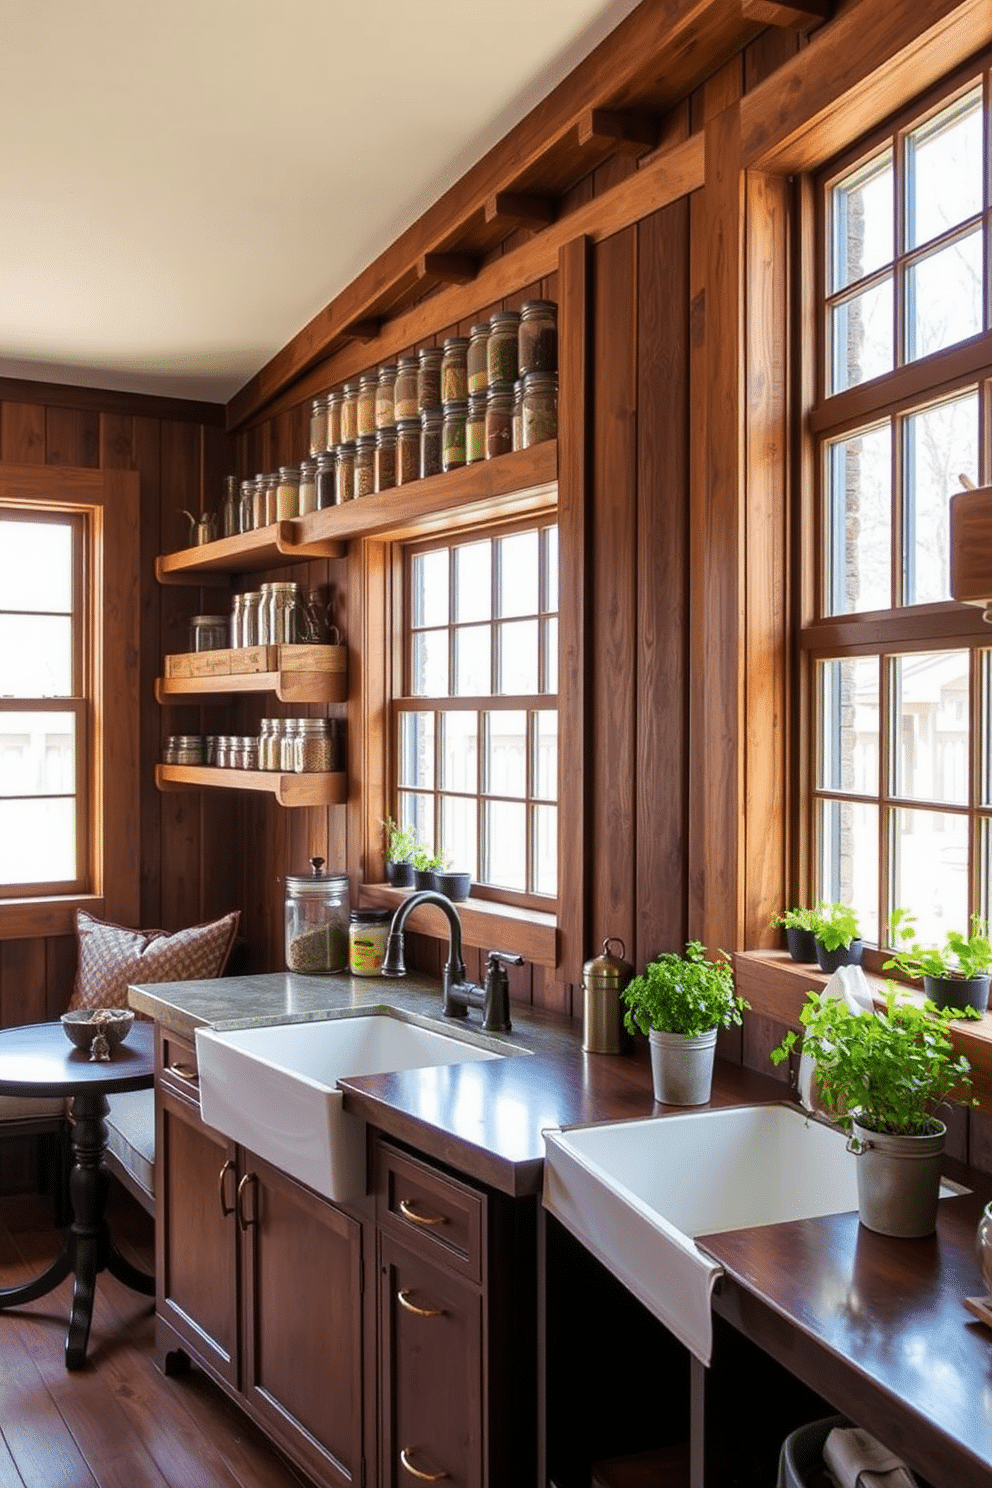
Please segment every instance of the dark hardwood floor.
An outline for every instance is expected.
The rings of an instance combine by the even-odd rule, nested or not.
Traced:
[[[192,1370],[180,1378],[164,1378],[153,1364],[153,1303],[103,1272],[99,1277],[86,1369],[69,1374],[64,1367],[63,1353],[72,1282],[70,1277],[49,1295],[14,1312],[0,1313],[0,1488],[299,1488],[304,1481],[283,1461],[259,1432],[200,1371]],[[39,1195],[0,1196],[0,1288],[30,1279],[57,1253],[61,1236],[53,1229],[50,1203]],[[116,1188],[111,1200],[115,1239],[128,1257],[148,1270],[152,1267],[153,1237],[150,1219]]]

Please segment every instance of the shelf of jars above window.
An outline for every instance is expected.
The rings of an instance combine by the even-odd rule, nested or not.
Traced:
[[[557,503],[558,452],[555,438],[528,447],[447,471],[237,535],[207,542],[156,558],[156,577],[164,584],[201,584],[203,572],[232,573],[278,567],[289,563],[344,556],[351,541],[367,537],[395,538],[442,529],[448,531],[489,519],[501,519],[555,510]]]
[[[951,591],[955,600],[984,607],[984,619],[992,625],[992,486],[966,488],[951,498]]]

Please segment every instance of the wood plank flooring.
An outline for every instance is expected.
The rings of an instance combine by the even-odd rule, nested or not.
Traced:
[[[153,1303],[104,1272],[99,1275],[86,1369],[71,1373],[65,1370],[63,1352],[73,1282],[70,1277],[49,1295],[16,1311],[0,1313],[0,1488],[298,1488],[306,1481],[285,1463],[254,1425],[197,1369],[177,1378],[162,1377],[153,1361]],[[0,1288],[17,1284],[37,1274],[58,1252],[61,1236],[53,1229],[50,1203],[39,1195],[0,1196]],[[152,1221],[116,1188],[111,1203],[115,1239],[131,1260],[149,1270],[153,1263]]]

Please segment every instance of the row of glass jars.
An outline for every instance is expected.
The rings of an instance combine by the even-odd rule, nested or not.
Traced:
[[[305,611],[302,586],[295,582],[271,582],[262,584],[259,590],[235,594],[232,599],[228,644],[233,648],[298,643],[306,640]]]
[[[286,719],[262,719],[260,735],[168,736],[163,751],[163,763],[178,765],[206,765],[220,768],[255,769],[294,773],[330,772],[343,769],[343,723],[339,720],[323,718],[290,718]]]

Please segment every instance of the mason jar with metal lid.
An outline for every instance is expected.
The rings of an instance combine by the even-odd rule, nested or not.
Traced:
[[[227,649],[229,640],[229,624],[228,617],[221,615],[195,615],[191,618],[189,628],[190,650],[196,652]]]
[[[340,443],[352,443],[357,435],[357,411],[358,383],[357,380],[344,384],[340,413]]]
[[[335,767],[335,748],[331,720],[324,718],[302,718],[297,720],[293,738],[293,769],[295,773],[332,772]]]
[[[336,452],[336,483],[335,488],[336,504],[340,504],[353,499],[355,448],[354,442],[338,444]]]
[[[518,332],[520,317],[517,311],[499,311],[490,317],[487,347],[487,363],[488,385],[506,383],[512,385],[519,375],[518,358]]]
[[[343,399],[343,394],[341,390],[332,390],[327,396],[327,404],[326,417],[327,421],[326,442],[326,450],[333,450],[341,441],[341,407]]]
[[[355,443],[353,467],[353,498],[361,498],[373,493],[375,485],[375,435],[359,435]]]
[[[260,611],[262,595],[260,591],[247,591],[242,595],[241,616],[241,634],[242,638],[240,644],[246,647],[253,647],[260,644]]]
[[[267,622],[265,629],[267,645],[292,644],[299,642],[302,636],[303,604],[301,584],[295,582],[273,582],[262,587],[268,591],[265,603]]]
[[[583,1051],[597,1053],[621,1053],[623,1048],[623,1031],[620,994],[633,975],[633,968],[625,959],[625,946],[622,940],[610,937],[604,940],[602,954],[584,963],[582,974],[583,1002]],[[610,946],[619,946],[619,956],[611,954]]]
[[[317,460],[314,458],[301,461],[299,472],[300,479],[299,488],[299,515],[305,515],[317,509],[316,480]]]
[[[311,403],[309,425],[309,455],[314,458],[325,450],[326,446],[327,424],[327,399],[325,395],[313,399]]]
[[[521,377],[529,373],[541,372],[545,373],[556,372],[558,367],[557,348],[557,304],[548,300],[530,300],[521,305],[518,339],[519,372]]]
[[[378,430],[376,435],[374,469],[374,488],[376,492],[392,489],[396,484],[396,459],[397,439],[394,427],[385,427]]]
[[[285,906],[285,950],[287,969],[312,975],[328,974],[345,970],[349,961],[348,902],[348,875],[322,873],[324,858],[310,858],[312,872],[308,875],[287,875]]]
[[[458,401],[466,401],[468,396],[467,375],[467,350],[470,338],[456,336],[444,339],[440,375],[441,404]]]
[[[424,347],[418,354],[418,404],[420,413],[441,406],[441,364],[443,356],[442,347]]]
[[[243,644],[242,620],[244,596],[237,592],[232,598],[229,628],[229,644],[231,648],[240,648]]]
[[[416,355],[409,355],[398,358],[396,376],[394,384],[394,417],[397,422],[402,419],[419,418],[420,414],[418,399],[417,377],[419,363]]]
[[[396,364],[387,364],[380,367],[378,372],[375,399],[375,425],[377,430],[392,427],[395,422],[394,391],[397,372]]]
[[[487,347],[489,332],[489,322],[482,322],[472,325],[466,354],[467,390],[469,395],[485,390],[488,386]]]
[[[400,487],[420,478],[420,448],[421,422],[419,418],[398,419],[396,426],[397,449],[396,454],[396,484]]]
[[[275,520],[290,520],[299,515],[299,500],[300,472],[297,466],[279,466],[276,489],[276,507]]]

